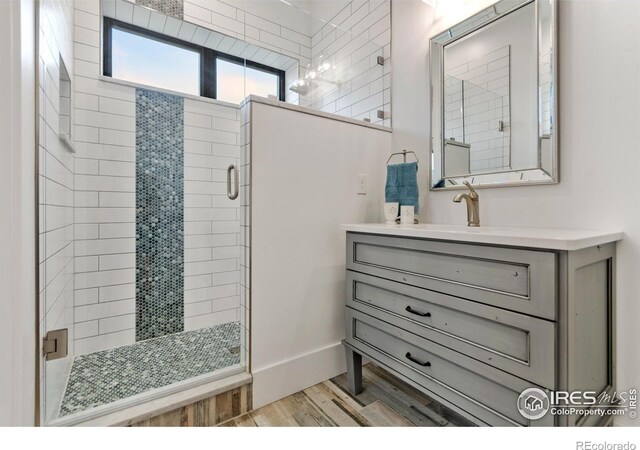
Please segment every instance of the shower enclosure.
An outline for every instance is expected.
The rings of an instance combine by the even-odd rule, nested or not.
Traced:
[[[230,0],[217,2],[136,0],[41,0],[39,8],[39,109],[40,333],[43,343],[40,369],[41,423],[54,425],[72,424],[250,370],[250,202],[248,185],[247,122],[241,106],[248,95],[258,95],[374,123],[390,125],[390,55],[389,2],[335,2],[334,11],[313,12],[279,1]]]

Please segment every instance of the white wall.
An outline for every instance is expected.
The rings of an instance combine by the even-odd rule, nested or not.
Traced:
[[[35,238],[36,227],[34,214],[35,184],[35,103],[34,90],[36,67],[35,55],[34,1],[0,2],[0,56],[4,62],[0,70],[0,104],[4,105],[0,113],[0,136],[4,137],[0,152],[3,163],[0,168],[0,265],[0,341],[5,343],[0,350],[0,426],[26,426],[35,424],[36,344]]]
[[[604,229],[622,229],[626,236],[618,246],[617,294],[618,391],[640,386],[640,359],[638,353],[640,305],[637,300],[640,288],[640,210],[637,205],[635,180],[640,166],[640,153],[633,148],[640,140],[640,111],[637,107],[640,97],[637,75],[640,71],[640,42],[634,29],[640,16],[640,1],[622,0],[616,2],[561,0],[559,4],[559,88],[560,184],[554,186],[484,189],[480,191],[480,216],[483,225],[561,227]],[[419,152],[421,161],[428,161],[429,118],[428,101],[428,37],[464,18],[462,14],[442,19],[433,26],[433,10],[421,1],[393,1],[393,63],[396,68],[393,79],[394,119],[393,148],[409,148]],[[464,206],[452,203],[453,192],[429,192],[427,186],[427,163],[420,167],[421,218],[422,222],[464,224],[466,217]],[[489,1],[469,3],[465,14],[471,15]],[[623,417],[617,423],[631,425],[637,422]]]
[[[384,155],[389,147],[391,134],[387,132],[253,102],[251,108],[251,233],[251,291],[251,369],[254,377],[253,386],[254,404],[256,408],[345,371],[344,350],[340,342],[344,337],[345,285],[345,232],[339,229],[342,223],[380,221],[383,185],[374,181],[381,179],[384,166]],[[357,195],[357,174],[367,174],[370,184],[367,196]]]

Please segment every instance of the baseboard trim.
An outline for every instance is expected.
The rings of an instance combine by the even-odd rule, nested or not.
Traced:
[[[281,399],[287,396],[336,376],[345,372],[346,368],[345,350],[342,343],[339,342],[306,354],[297,356],[263,368],[256,368],[252,371],[253,379],[253,408],[255,409]]]

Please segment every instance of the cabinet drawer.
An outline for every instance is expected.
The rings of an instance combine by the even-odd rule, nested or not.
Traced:
[[[555,323],[443,294],[347,270],[347,306],[361,311],[490,365],[550,389],[555,389]]]
[[[528,426],[533,425],[553,425],[553,417],[549,414],[536,421],[530,421],[521,415],[516,406],[518,397],[523,390],[535,385],[465,356],[461,354],[358,311],[347,308],[347,334],[346,343],[355,350],[385,365],[412,382],[431,392],[446,403],[462,410],[486,424],[499,426],[512,425]]]
[[[555,321],[556,313],[556,256],[554,252],[534,251],[406,238],[391,237],[354,233],[347,233],[347,268],[356,271],[428,289]]]

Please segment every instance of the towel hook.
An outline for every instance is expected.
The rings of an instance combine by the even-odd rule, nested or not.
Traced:
[[[397,155],[402,155],[404,163],[406,163],[407,159],[407,154],[413,154],[416,160],[416,163],[419,163],[419,159],[414,151],[407,151],[406,149],[401,152],[392,153],[389,158],[386,164],[388,165],[392,158]]]

